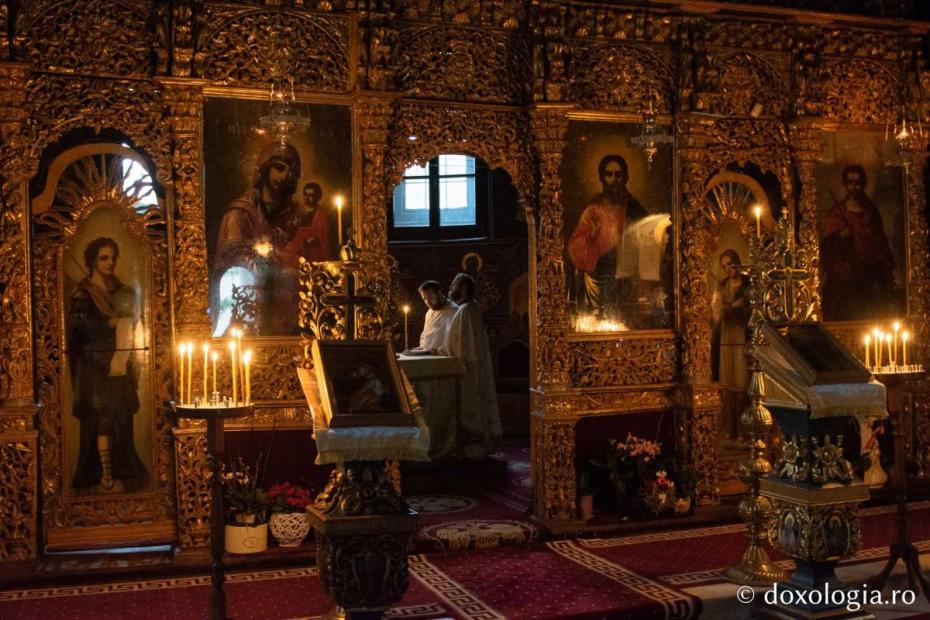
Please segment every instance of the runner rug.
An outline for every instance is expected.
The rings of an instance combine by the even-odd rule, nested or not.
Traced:
[[[447,618],[482,620],[510,618],[563,619],[607,618],[624,619],[688,619],[697,617],[702,608],[699,599],[596,555],[571,540],[461,552],[410,556],[410,586],[403,600],[387,614],[391,618]],[[126,620],[159,620],[208,617],[209,576],[114,583],[100,585],[23,589],[0,593],[0,617],[21,620]],[[265,620],[320,617],[331,604],[320,594],[317,570],[309,568],[228,574],[226,586],[228,614],[238,620]]]

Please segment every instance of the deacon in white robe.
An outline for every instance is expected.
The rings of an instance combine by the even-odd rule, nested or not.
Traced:
[[[447,299],[439,283],[432,280],[427,280],[421,284],[418,290],[423,301],[428,308],[418,346],[406,352],[408,354],[433,355],[437,354],[444,344],[446,333],[459,306]]]
[[[502,431],[497,400],[493,367],[487,335],[480,308],[474,300],[475,282],[469,275],[460,273],[453,280],[450,290],[450,298],[459,305],[448,331],[442,350],[445,354],[460,358],[465,366],[465,373],[461,381],[461,402],[459,428],[461,435],[459,444],[466,459],[475,460],[483,458],[493,452],[502,436]]]

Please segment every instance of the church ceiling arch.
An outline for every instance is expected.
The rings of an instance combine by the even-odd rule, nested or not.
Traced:
[[[483,159],[491,169],[502,168],[509,174],[521,199],[532,200],[535,180],[534,163],[528,147],[530,142],[528,118],[522,112],[496,111],[402,104],[395,110],[386,158],[385,182],[389,191],[399,182],[405,169],[412,164],[424,165],[432,158],[444,153],[467,153]]]
[[[344,16],[312,14],[301,12],[208,5],[202,30],[196,44],[198,74],[216,84],[232,86],[258,86],[270,84],[275,63],[287,63],[288,73],[297,87],[327,92],[343,92],[350,88],[350,20]]]
[[[153,4],[152,0],[127,1],[120,0],[41,0],[23,4],[14,24],[14,47],[17,58],[31,62],[34,68],[53,72],[119,76],[149,76],[154,73],[153,54],[156,38],[149,22]]]
[[[573,78],[570,88],[570,97],[572,101],[586,108],[630,110],[638,112],[648,107],[651,97],[657,113],[670,113],[675,81],[672,71],[671,52],[668,48],[651,49],[631,44],[602,44],[594,46],[580,46],[572,51],[576,59]]]
[[[397,77],[398,87],[409,94],[424,97],[522,104],[529,101],[531,72],[530,55],[526,37],[520,33],[490,32],[473,29],[438,26],[415,26],[403,30],[399,39],[397,53],[398,60]]]

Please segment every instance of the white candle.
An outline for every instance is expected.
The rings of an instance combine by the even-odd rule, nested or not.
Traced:
[[[864,338],[865,360],[865,365],[868,369],[870,366],[870,342],[871,338],[867,333]]]
[[[203,357],[203,400],[205,404],[208,402],[208,360],[210,348],[209,344],[205,343],[202,345]]]
[[[244,374],[244,399],[246,404],[251,403],[250,376],[250,364],[252,357],[252,350],[248,350],[243,354]]]
[[[892,337],[890,333],[885,333],[884,336],[888,351],[888,365],[893,365],[892,354]]]
[[[343,198],[340,194],[335,197],[335,202],[337,210],[337,218],[338,244],[341,248],[343,241],[342,213],[343,203]]]
[[[898,335],[901,325],[899,321],[894,321],[893,326],[893,338],[892,359],[889,361],[893,364],[897,364]]]
[[[880,366],[880,345],[881,341],[880,336],[880,332],[876,326],[872,331],[872,338],[874,345],[874,361],[876,366]]]
[[[232,397],[232,401],[234,404],[237,400],[237,367],[238,367],[236,359],[236,345],[235,341],[230,341],[228,346],[229,346],[231,362]]]
[[[192,391],[192,358],[194,345],[192,341],[187,342],[187,386],[186,391],[188,402],[189,404],[193,402]]]
[[[218,353],[214,350],[211,355],[212,361],[212,380],[213,393],[217,392],[217,367]]]
[[[405,304],[403,307],[404,317],[404,348],[405,350],[409,349],[408,326],[408,318],[410,306]]]
[[[903,365],[907,366],[908,362],[907,361],[907,344],[909,337],[909,331],[904,331],[902,335],[903,355]]]
[[[178,399],[180,404],[184,405],[184,360],[186,349],[185,344],[181,343],[178,346],[179,359],[178,378]]]

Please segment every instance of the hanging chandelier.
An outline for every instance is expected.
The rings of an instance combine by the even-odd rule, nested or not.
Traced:
[[[271,70],[270,109],[269,114],[260,117],[260,127],[284,145],[290,137],[306,130],[310,124],[310,119],[296,110],[296,98],[294,88],[294,81],[290,65],[290,51],[285,43],[281,44],[279,34],[282,30],[282,16],[279,10],[272,35]]]
[[[631,140],[632,144],[642,149],[646,157],[647,163],[647,170],[651,170],[651,165],[658,151],[659,145],[673,142],[673,136],[663,127],[658,124],[657,119],[657,115],[654,105],[654,97],[650,90],[648,105],[642,112],[642,122],[639,135],[632,137]]]
[[[893,123],[887,124],[885,133],[886,153],[884,160],[885,166],[902,167],[905,173],[910,173],[916,156],[921,152],[922,145],[926,143],[924,131],[918,114],[913,117],[908,113],[908,104],[903,104]]]

